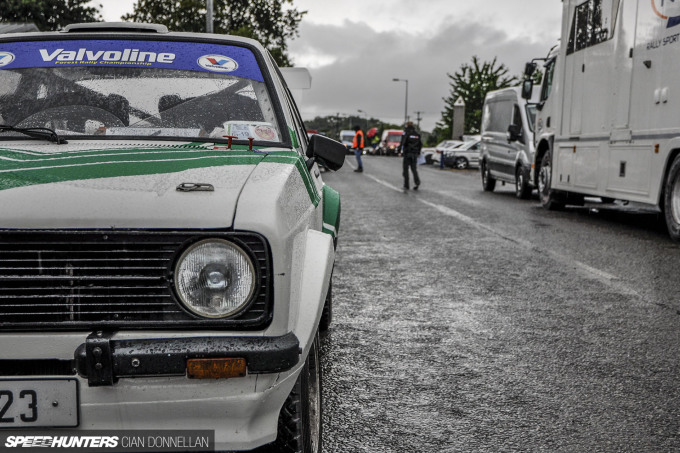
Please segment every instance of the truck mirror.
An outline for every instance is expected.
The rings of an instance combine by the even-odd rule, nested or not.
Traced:
[[[533,80],[529,78],[523,81],[522,86],[522,92],[521,94],[522,98],[527,100],[531,99],[533,92]]]
[[[527,62],[525,65],[525,69],[524,74],[525,78],[530,79],[533,75],[537,68],[537,63],[533,62]]]
[[[308,157],[318,160],[331,170],[336,171],[340,169],[344,164],[346,152],[346,147],[340,143],[327,137],[319,135],[313,135],[310,140],[310,142],[306,153]]]

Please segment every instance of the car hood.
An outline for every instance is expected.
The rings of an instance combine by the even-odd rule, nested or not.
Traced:
[[[40,144],[9,146],[4,142],[0,147],[0,228],[224,228],[232,226],[239,196],[251,173],[269,153],[202,144],[169,145],[165,143],[140,145],[128,143],[81,143],[73,145]],[[180,190],[201,185],[205,190]]]

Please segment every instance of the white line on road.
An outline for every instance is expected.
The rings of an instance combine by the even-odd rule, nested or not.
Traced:
[[[563,265],[569,267],[573,268],[579,271],[588,278],[598,281],[623,294],[642,298],[640,294],[622,282],[618,277],[557,252],[539,247],[529,241],[510,236],[494,228],[476,220],[460,212],[446,206],[430,202],[418,197],[418,201],[446,215],[476,228],[490,233],[501,238],[514,243],[528,250],[534,251],[544,256],[548,256]],[[372,175],[365,175],[379,184],[403,194],[404,190],[394,185],[380,179]]]

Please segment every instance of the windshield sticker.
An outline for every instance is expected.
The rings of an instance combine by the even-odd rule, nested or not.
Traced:
[[[0,52],[0,67],[5,66],[9,64],[13,61],[15,57],[13,53],[7,52]]]
[[[223,72],[233,72],[238,68],[238,64],[232,59],[226,56],[220,55],[209,55],[200,57],[198,60],[198,65],[210,71]]]
[[[89,40],[21,42],[0,43],[0,69],[12,69],[42,67],[70,67],[74,66],[164,68],[179,70],[228,73],[236,76],[264,82],[264,78],[254,55],[250,50],[242,47],[216,44],[191,42],[155,41]]]

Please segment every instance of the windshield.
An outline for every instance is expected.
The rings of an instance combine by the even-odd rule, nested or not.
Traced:
[[[255,141],[280,142],[281,138],[277,120],[259,67],[253,53],[248,49],[226,45],[149,41],[47,41],[47,42],[0,43],[0,77],[0,123],[23,128],[46,127],[71,138],[81,136],[151,137],[156,138],[202,140],[221,139],[228,135],[245,141],[251,136]],[[17,135],[13,133],[3,133],[0,138]]]
[[[387,142],[401,142],[402,135],[400,134],[398,135],[388,135],[387,140]]]
[[[527,119],[530,131],[534,132],[535,123],[536,119],[536,112],[537,112],[535,104],[527,104],[526,107],[526,111]]]

